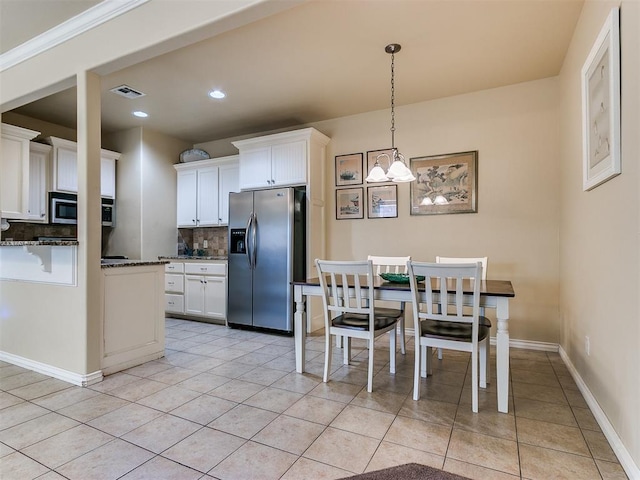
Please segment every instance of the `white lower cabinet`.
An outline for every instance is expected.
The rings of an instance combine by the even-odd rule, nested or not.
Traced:
[[[200,261],[172,262],[165,266],[165,312],[170,313],[191,316],[225,320],[227,307],[227,266],[225,261]]]
[[[186,299],[185,310],[185,314],[188,314],[226,319],[226,278],[222,277],[214,277],[191,275],[185,275],[186,282],[185,295]]]

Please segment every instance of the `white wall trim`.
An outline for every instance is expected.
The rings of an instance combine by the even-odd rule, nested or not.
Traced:
[[[630,480],[640,480],[640,469],[637,465],[619,437],[602,409],[584,381],[572,363],[564,349],[560,345],[559,352],[561,357],[577,385],[585,400],[617,457],[626,474]]]
[[[509,344],[510,348],[524,349],[541,351],[552,352],[558,352],[559,345],[555,343],[544,342],[524,340],[514,339],[510,339]],[[491,337],[490,342],[492,346],[496,346],[496,337]]]
[[[0,360],[2,360],[21,367],[76,385],[85,387],[102,381],[103,377],[102,371],[98,371],[87,374],[80,374],[22,357],[2,351],[0,351]]]
[[[534,341],[514,339],[510,339],[509,344],[510,348],[524,349],[541,351],[554,352],[558,352],[560,346],[556,343]],[[414,336],[414,328],[405,328],[405,332],[407,336]],[[492,346],[496,346],[496,337],[490,337],[490,343]]]
[[[137,7],[150,0],[120,0],[118,1],[103,1],[81,13],[6,52],[0,56],[0,72],[4,71],[39,54],[79,35]]]

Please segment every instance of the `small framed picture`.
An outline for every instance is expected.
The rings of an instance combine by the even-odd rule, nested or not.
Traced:
[[[380,165],[386,172],[389,168],[393,160],[393,151],[390,147],[389,149],[383,149],[379,150],[367,151],[367,169],[365,173],[365,179],[374,167],[377,159]]]
[[[335,157],[335,168],[336,186],[341,186],[363,184],[363,153],[355,153],[353,154],[340,155]]]
[[[357,188],[336,189],[336,219],[340,220],[345,219],[360,219],[364,218],[363,201],[363,187]]]
[[[398,216],[397,203],[397,185],[383,185],[381,186],[377,186],[367,187],[367,192],[368,218],[394,218]]]

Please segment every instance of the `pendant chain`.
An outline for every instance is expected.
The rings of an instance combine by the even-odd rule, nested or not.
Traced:
[[[394,70],[394,54],[392,51],[391,56],[391,126],[392,148],[394,151],[394,158],[395,156],[395,113],[394,109],[395,103],[395,93]]]

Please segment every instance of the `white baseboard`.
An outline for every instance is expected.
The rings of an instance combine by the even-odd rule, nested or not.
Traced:
[[[617,434],[606,415],[572,363],[568,356],[562,347],[559,347],[559,352],[562,359],[572,376],[590,409],[617,457],[626,474],[630,480],[640,480],[640,468],[635,462]]]
[[[559,345],[555,343],[533,341],[513,339],[509,339],[509,344],[510,348],[526,349],[531,350],[543,351],[552,352],[558,352]],[[406,328],[405,332],[407,336],[414,336],[414,328]],[[490,337],[490,343],[492,346],[496,346],[496,337]]]
[[[76,373],[46,364],[15,355],[6,352],[0,351],[0,360],[2,360],[21,367],[44,374],[63,381],[79,386],[85,387],[102,381],[103,377],[102,371],[98,371],[88,374],[80,374]]]
[[[513,339],[509,339],[509,344],[510,348],[526,349],[531,350],[543,351],[552,352],[558,352],[559,347],[558,344],[554,343],[543,342]],[[490,342],[492,346],[496,346],[496,337],[491,337]]]

